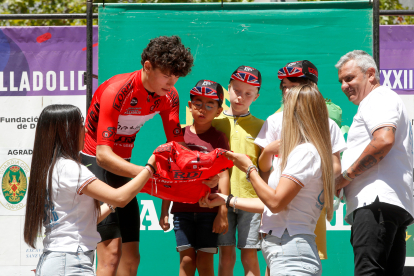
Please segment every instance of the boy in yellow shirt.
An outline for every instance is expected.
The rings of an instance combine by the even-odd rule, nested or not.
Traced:
[[[259,91],[261,84],[261,74],[257,69],[247,66],[240,66],[232,74],[228,88],[230,99],[230,109],[224,111],[214,120],[212,125],[227,136],[232,151],[247,154],[256,166],[260,152],[260,147],[253,143],[260,130],[264,121],[253,116],[249,111],[249,107],[259,96]],[[219,235],[218,244],[220,251],[219,276],[233,275],[233,271],[236,260],[236,254],[235,250],[236,242],[236,227],[238,231],[237,248],[241,249],[241,260],[245,271],[245,275],[260,275],[260,270],[257,255],[257,250],[261,248],[258,234],[261,215],[240,210],[234,210],[231,206],[228,210],[228,232]],[[230,191],[235,197],[252,198],[258,198],[250,182],[247,181],[245,171],[244,173],[234,166],[230,172]]]

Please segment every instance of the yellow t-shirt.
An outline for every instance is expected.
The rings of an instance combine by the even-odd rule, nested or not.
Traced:
[[[218,130],[224,133],[229,140],[230,150],[236,153],[242,153],[248,155],[256,167],[260,153],[260,147],[253,143],[261,129],[264,121],[255,117],[249,113],[238,117],[226,114],[222,112],[219,117],[213,120],[212,125]],[[258,198],[250,182],[247,181],[246,177],[246,173],[241,171],[238,168],[234,167],[229,171],[230,175],[230,187],[231,193],[235,196],[245,198]]]
[[[317,222],[316,227],[314,232],[316,236],[315,241],[317,246],[320,259],[323,260],[328,259],[327,254],[326,233],[326,210],[324,207],[321,212],[320,216]]]

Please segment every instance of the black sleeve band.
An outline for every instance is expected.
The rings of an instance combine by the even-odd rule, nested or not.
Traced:
[[[231,198],[235,197],[231,194],[230,194],[227,199],[226,203],[226,207],[228,208],[231,206],[229,206],[231,199]]]
[[[153,170],[153,173],[156,173],[156,170],[153,165],[152,165],[148,163],[144,166],[148,166],[147,165]]]

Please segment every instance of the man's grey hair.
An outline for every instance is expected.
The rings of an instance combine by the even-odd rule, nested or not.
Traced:
[[[351,60],[355,60],[357,65],[361,70],[364,74],[371,67],[375,69],[375,77],[379,82],[380,78],[379,73],[377,66],[373,57],[366,52],[362,50],[355,50],[350,52],[349,52],[340,58],[340,59],[335,66],[338,70],[340,70],[344,64]]]

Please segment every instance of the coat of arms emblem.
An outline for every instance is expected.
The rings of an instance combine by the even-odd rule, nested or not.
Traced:
[[[20,166],[16,165],[11,165],[13,166],[8,167],[3,175],[2,182],[2,192],[5,199],[11,204],[16,204],[20,203],[23,199],[26,193],[27,189],[27,179],[26,175],[24,171]]]
[[[29,182],[30,174],[30,167],[22,160],[16,158],[12,158],[3,163],[0,167],[0,180],[2,184],[0,196],[0,215],[9,214],[8,211],[19,211],[13,215],[17,214],[24,215],[24,208],[26,205],[26,201]],[[6,208],[4,210],[2,206]]]

